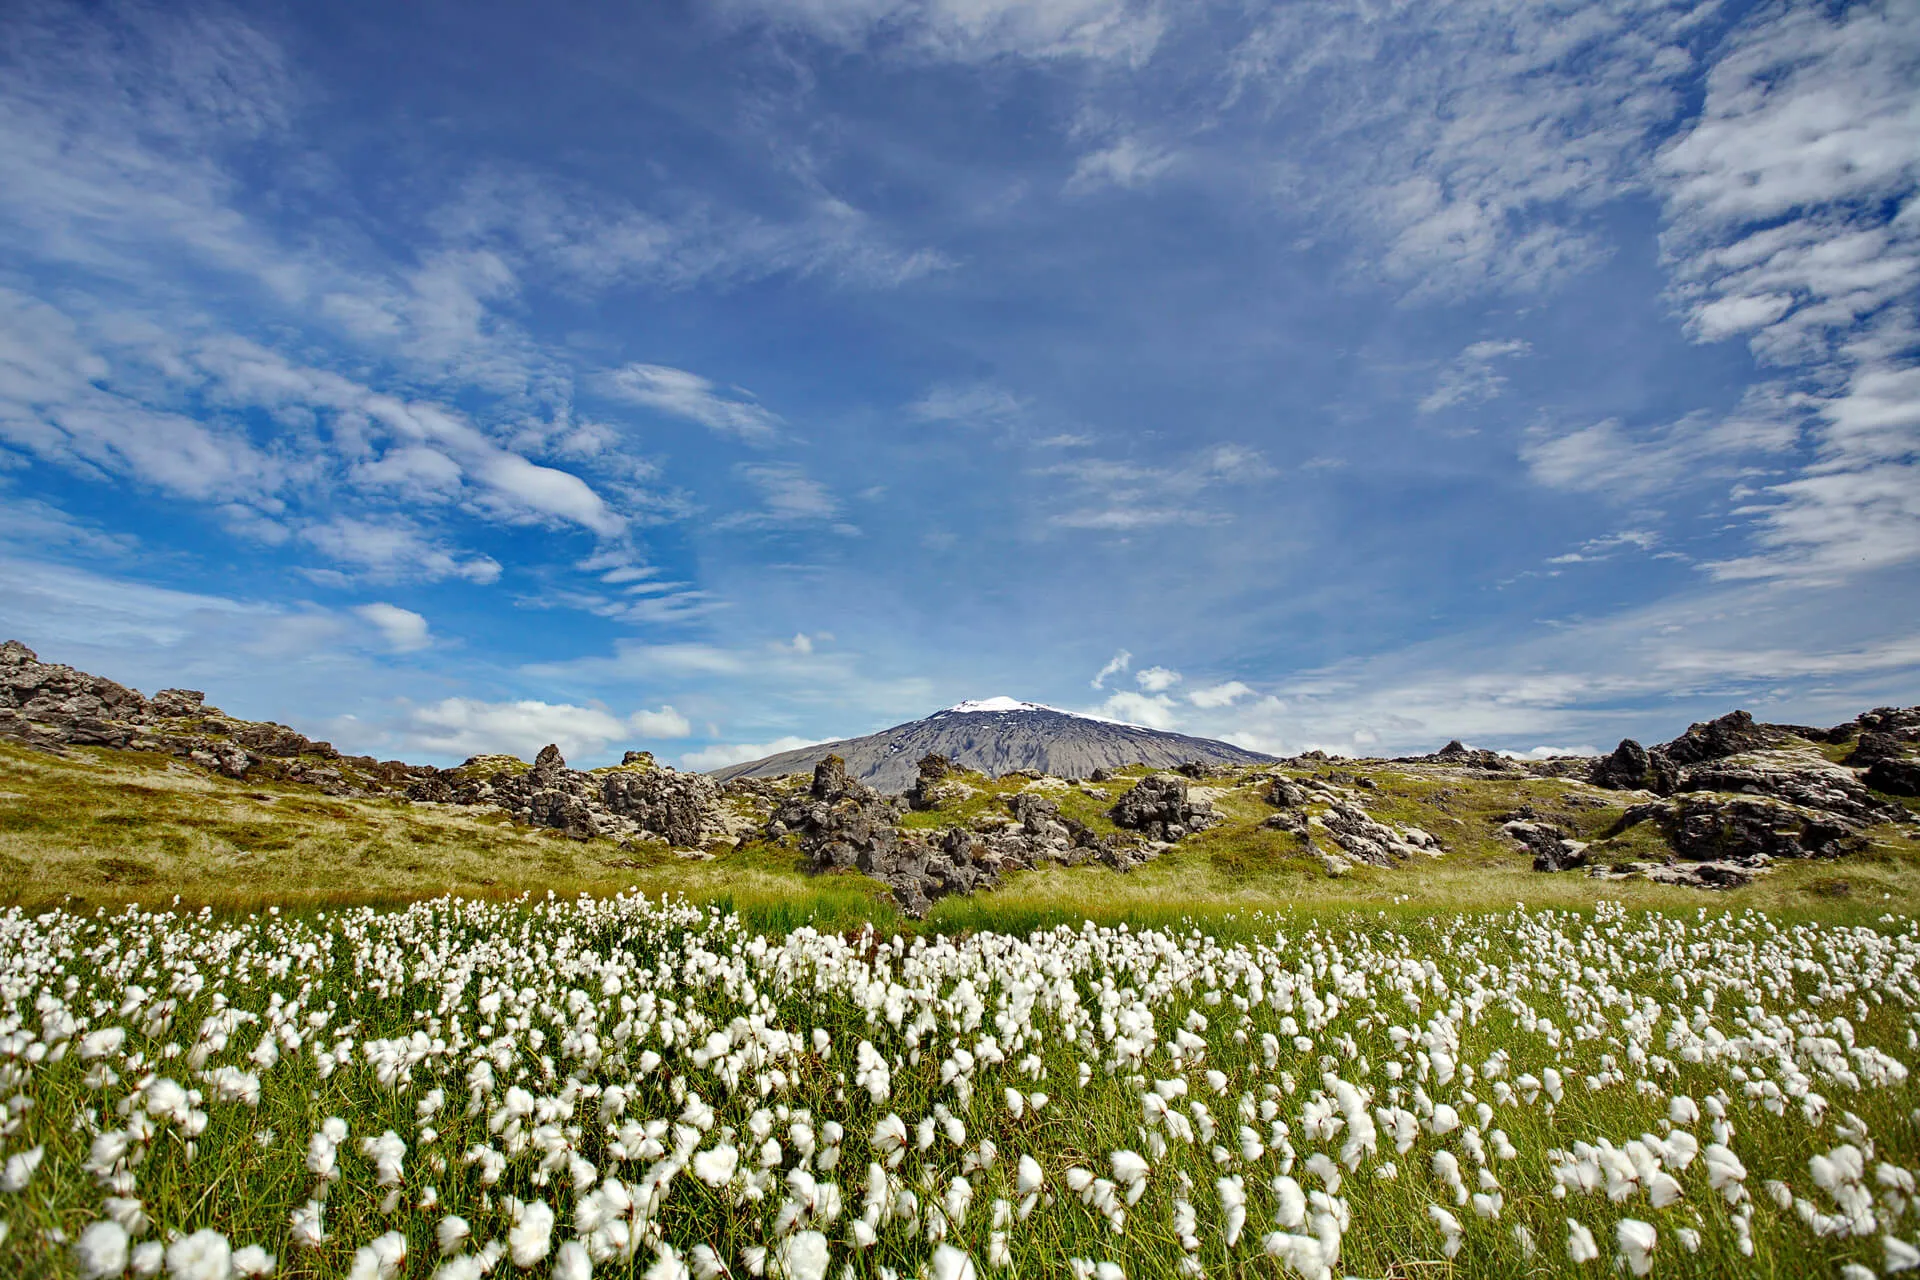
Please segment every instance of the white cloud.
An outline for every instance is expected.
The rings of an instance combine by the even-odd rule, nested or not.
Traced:
[[[1121,648],[1096,674],[1090,682],[1092,688],[1098,690],[1103,688],[1106,680],[1111,677],[1126,672],[1130,667],[1132,660],[1131,652]]]
[[[1150,693],[1160,693],[1180,682],[1182,678],[1180,673],[1161,666],[1155,666],[1139,670],[1135,676],[1136,683],[1144,690]]]
[[[1548,558],[1547,563],[1557,565],[1600,562],[1611,559],[1616,552],[1629,547],[1642,552],[1651,552],[1661,545],[1662,539],[1658,533],[1646,530],[1626,530],[1618,533],[1585,540],[1577,550]]]
[[[697,723],[718,720],[732,724],[725,735],[712,730],[709,735],[758,742],[789,735],[804,724],[824,719],[828,730],[808,742],[865,733],[926,714],[935,703],[933,682],[918,676],[887,675],[865,654],[831,645],[826,633],[810,633],[808,650],[782,638],[733,645],[701,642],[647,643],[631,639],[616,640],[612,653],[559,662],[531,664],[518,674],[542,688],[626,689],[650,701],[662,692],[671,693],[673,705]]]
[[[1449,297],[1481,291],[1536,292],[1605,258],[1607,247],[1590,227],[1593,209],[1644,186],[1644,165],[1657,139],[1686,106],[1682,90],[1693,63],[1684,46],[1701,15],[1689,0],[1601,0],[1576,7],[1487,3],[1374,7],[1325,1],[1273,6],[1229,58],[1233,99],[1254,98],[1263,120],[1284,122],[1291,135],[1282,159],[1267,165],[1276,201],[1307,207],[1361,240],[1355,271],[1406,285],[1414,295]]]
[[[695,422],[721,434],[756,443],[768,442],[776,435],[782,419],[752,400],[730,398],[718,393],[714,383],[698,375],[666,366],[634,363],[607,375],[608,390],[620,398]]]
[[[689,736],[693,728],[686,717],[669,705],[664,705],[656,710],[638,710],[629,717],[628,722],[643,738],[662,738],[677,739]]]
[[[808,475],[795,463],[769,463],[765,464],[741,464],[736,469],[739,475],[761,493],[762,505],[759,510],[734,513],[715,522],[714,528],[786,528],[824,523],[842,535],[856,535],[860,530],[841,520],[842,504],[824,484]]]
[[[1559,434],[1544,426],[1528,431],[1519,453],[1535,480],[1550,487],[1595,492],[1619,499],[1632,499],[1727,479],[1796,446],[1805,414],[1799,398],[1778,396],[1764,387],[1748,398],[1747,411],[1717,419],[1707,414],[1693,414],[1677,422],[1632,431],[1615,418]]]
[[[73,318],[29,297],[0,288],[0,439],[82,474],[131,480],[192,499],[217,502],[325,504],[335,476],[374,497],[438,502],[466,494],[473,509],[510,521],[565,521],[606,537],[619,533],[626,524],[584,480],[504,449],[453,411],[427,401],[401,401],[326,370],[308,367],[233,334],[156,347],[142,328],[137,343],[108,347],[112,360],[97,353]],[[221,413],[190,419],[167,402],[190,391],[224,409],[265,412],[292,421],[331,420],[335,432],[284,431],[270,450],[255,445]]]
[[[610,744],[627,741],[633,726],[602,709],[534,700],[491,702],[469,697],[450,697],[437,702],[407,709],[398,731],[403,742],[414,749],[444,756],[465,756],[496,753],[513,754],[529,760],[548,743],[557,745],[565,757],[598,755]]]
[[[823,40],[849,48],[872,47],[922,58],[974,62],[1010,55],[1036,60],[1078,58],[1140,66],[1150,58],[1166,27],[1160,5],[1146,0],[720,0],[719,8],[743,19],[754,18],[779,28],[806,31]]]
[[[1494,360],[1524,355],[1532,349],[1525,340],[1483,340],[1469,345],[1442,372],[1435,389],[1420,401],[1418,407],[1421,413],[1430,414],[1455,405],[1471,406],[1494,399],[1503,392],[1508,379],[1494,369]]]
[[[1741,511],[1756,527],[1754,552],[1707,566],[1720,578],[1822,581],[1920,558],[1920,348],[1920,329],[1910,304],[1920,284],[1920,114],[1913,109],[1915,78],[1920,75],[1920,12],[1906,5],[1864,5],[1843,10],[1768,10],[1738,31],[1710,72],[1700,118],[1660,152],[1656,170],[1670,221],[1662,243],[1693,336],[1707,342],[1745,333],[1756,358],[1787,371],[1811,430],[1814,460],[1791,477],[1771,484]]]
[[[1120,691],[1112,694],[1098,707],[1098,714],[1105,718],[1155,729],[1167,730],[1175,728],[1179,722],[1176,707],[1171,698],[1163,694],[1147,694],[1128,691]]]
[[[9,492],[6,481],[0,479],[0,542],[23,550],[44,551],[56,548],[67,548],[114,558],[123,558],[140,547],[140,540],[132,534],[110,532],[39,499],[24,498]]]
[[[1142,187],[1165,173],[1175,161],[1175,154],[1129,136],[1101,149],[1081,155],[1064,189],[1070,194],[1086,194],[1109,185],[1129,189]]]
[[[985,382],[959,385],[943,384],[932,387],[918,400],[907,406],[907,414],[921,421],[987,427],[1005,428],[1020,418],[1027,410],[1026,402],[1004,389]]]
[[[192,499],[211,500],[275,492],[286,478],[281,462],[249,443],[243,431],[224,429],[105,388],[113,368],[84,337],[70,316],[23,294],[0,286],[0,439],[41,459],[91,477],[116,477]]]
[[[570,291],[591,293],[634,281],[666,289],[736,285],[782,274],[818,278],[857,288],[894,288],[954,265],[936,250],[897,246],[883,223],[839,198],[794,154],[786,166],[800,181],[792,219],[776,223],[705,200],[697,211],[648,212],[609,196],[604,189],[566,182],[552,173],[491,166],[474,175],[434,220],[451,242],[475,249],[489,247],[528,266],[557,274]]]
[[[800,737],[785,736],[760,744],[717,744],[683,753],[678,758],[678,768],[695,771],[707,771],[813,745],[817,740]]]
[[[1498,754],[1511,758],[1526,760],[1540,760],[1558,757],[1594,757],[1605,753],[1592,745],[1560,746],[1537,745],[1522,752],[1502,749]]]
[[[421,614],[384,602],[375,602],[355,607],[352,611],[376,628],[384,639],[388,647],[397,652],[414,652],[429,647],[433,642],[427,620]]]
[[[399,518],[373,520],[341,515],[329,521],[308,525],[300,530],[301,538],[337,561],[359,566],[378,580],[438,580],[456,578],[483,585],[497,581],[502,573],[500,563],[484,555],[464,557],[432,540],[417,527]]]
[[[1432,751],[1451,737],[1480,744],[1607,743],[1629,735],[1649,744],[1674,735],[1688,723],[1744,706],[1761,719],[1827,725],[1872,705],[1909,701],[1920,691],[1920,639],[1910,635],[1910,578],[1889,578],[1883,568],[1880,581],[1811,588],[1746,583],[1516,635],[1509,628],[1463,633],[1293,675],[1274,696],[1183,716],[1176,728],[1280,755],[1316,748],[1347,754],[1404,754]],[[1837,640],[1827,620],[1847,616],[1851,635]]]
[[[1255,691],[1242,682],[1235,680],[1190,691],[1187,696],[1189,702],[1196,707],[1207,709],[1229,706],[1239,699],[1252,696]]]
[[[1256,483],[1278,474],[1259,451],[1232,442],[1203,448],[1176,467],[1156,467],[1099,458],[1081,458],[1036,468],[1034,475],[1061,478],[1080,493],[1081,506],[1049,516],[1048,523],[1057,527],[1121,532],[1170,525],[1206,525],[1224,523],[1232,517],[1220,505],[1204,501],[1208,492],[1223,486]]]

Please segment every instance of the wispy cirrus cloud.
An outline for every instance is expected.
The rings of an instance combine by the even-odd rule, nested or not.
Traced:
[[[843,504],[824,483],[807,474],[797,463],[768,463],[764,464],[740,464],[735,471],[762,496],[760,508],[732,513],[715,522],[716,529],[790,529],[811,526],[825,527],[840,535],[857,536],[860,529],[843,519]]]
[[[1204,449],[1177,466],[1152,466],[1099,458],[1080,458],[1035,469],[1035,475],[1062,481],[1074,491],[1080,505],[1048,517],[1048,524],[1061,528],[1117,532],[1172,525],[1204,525],[1222,523],[1234,518],[1230,508],[1207,501],[1205,496],[1226,486],[1258,483],[1279,474],[1258,451],[1230,442]]]
[[[1912,87],[1920,71],[1920,16],[1904,6],[1865,6],[1844,12],[1795,11],[1741,30],[1710,74],[1700,120],[1661,151],[1657,167],[1670,221],[1662,243],[1695,338],[1710,341],[1745,334],[1755,357],[1782,370],[1800,395],[1813,441],[1813,461],[1742,509],[1756,528],[1754,553],[1709,564],[1716,577],[1820,580],[1920,558],[1920,329],[1910,303],[1920,287],[1920,117],[1914,113]]]
[[[901,56],[971,63],[1010,55],[1040,61],[1071,58],[1138,66],[1151,56],[1168,25],[1159,5],[1148,0],[1052,0],[1038,5],[1021,0],[807,0],[800,4],[770,3],[765,0],[722,0],[718,7],[739,21],[757,21],[778,30],[804,33],[842,47],[872,49]]]
[[[755,443],[769,442],[777,435],[782,419],[744,394],[732,397],[722,393],[710,380],[690,372],[666,366],[633,363],[607,374],[606,385],[610,393],[621,399],[700,424],[718,433]]]
[[[1531,350],[1531,344],[1522,339],[1481,340],[1469,345],[1442,371],[1434,389],[1419,401],[1418,408],[1422,414],[1431,414],[1453,406],[1472,406],[1486,402],[1500,396],[1508,379],[1496,368],[1495,361],[1523,356]]]

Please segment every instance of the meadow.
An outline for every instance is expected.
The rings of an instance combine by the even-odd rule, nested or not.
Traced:
[[[307,911],[11,910],[0,917],[0,1103],[4,1104],[0,1263],[11,1274],[475,1280],[479,1275],[701,1277],[1211,1276],[1876,1275],[1915,1265],[1920,1098],[1906,1065],[1920,1045],[1920,927],[1892,914],[1867,924],[1786,923],[1761,912],[1512,909],[1487,913],[1253,913],[1147,928],[1097,924],[955,935],[751,929],[723,906],[629,893]]]
[[[1380,774],[1370,804],[1446,835],[1449,855],[1422,866],[1330,876],[1264,819],[1257,789],[1219,788],[1223,822],[1125,876],[1101,867],[1048,867],[909,921],[864,877],[810,874],[787,844],[749,839],[699,858],[516,827],[492,814],[215,777],[167,759],[79,748],[57,757],[0,744],[0,999],[0,1273],[70,1277],[559,1277],[1121,1277],[1868,1276],[1919,1265],[1920,1094],[1908,1072],[1920,1046],[1920,930],[1905,913],[1920,883],[1909,835],[1890,825],[1848,862],[1792,864],[1728,894],[1531,871],[1525,856],[1491,835],[1500,813],[1524,802],[1598,837],[1610,815],[1558,779],[1444,783]],[[1099,797],[1066,798],[1097,819]]]

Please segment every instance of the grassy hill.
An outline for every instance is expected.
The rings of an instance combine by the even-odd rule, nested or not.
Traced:
[[[335,797],[301,784],[226,779],[167,756],[75,747],[62,756],[0,742],[0,902],[24,905],[146,903],[238,909],[401,902],[451,893],[477,897],[618,892],[623,887],[729,901],[749,916],[779,922],[903,924],[882,887],[858,874],[811,874],[791,845],[754,839],[705,860],[677,856],[664,845],[635,847],[519,826],[490,811],[372,798]],[[1512,905],[1583,907],[1603,899],[1668,910],[1754,908],[1834,919],[1867,919],[1920,902],[1920,844],[1891,823],[1871,830],[1869,848],[1842,859],[1784,862],[1750,886],[1719,892],[1533,871],[1529,854],[1498,833],[1499,818],[1524,806],[1589,840],[1596,863],[1659,856],[1647,824],[1608,840],[1604,835],[1632,798],[1559,778],[1435,776],[1385,763],[1330,761],[1288,773],[1348,784],[1365,779],[1370,813],[1441,837],[1446,855],[1386,870],[1362,866],[1332,878],[1292,834],[1260,826],[1272,811],[1255,785],[1237,785],[1255,769],[1208,781],[1208,793],[1227,820],[1126,875],[1096,865],[1017,872],[996,892],[942,901],[921,927],[929,931],[1036,924],[1060,918],[1168,919],[1233,910],[1366,908],[1468,910]],[[907,825],[926,827],[977,816],[1022,787],[1041,787],[1068,814],[1093,824],[1140,770],[1066,790],[1055,780],[972,778],[975,791],[954,811],[910,814]]]

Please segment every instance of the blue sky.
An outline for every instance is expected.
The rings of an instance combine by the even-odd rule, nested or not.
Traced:
[[[203,686],[233,713],[281,719],[356,751],[435,762],[555,741],[582,764],[640,745],[696,768],[886,726],[967,698],[1006,694],[1275,750],[1428,751],[1450,737],[1517,752],[1658,739],[1738,704],[1770,718],[1824,723],[1920,695],[1920,17],[1912,6],[1517,2],[1220,4],[1102,0],[702,0],[642,5],[371,4],[317,6],[8,5],[0,77],[0,629],[57,658],[140,686]]]

